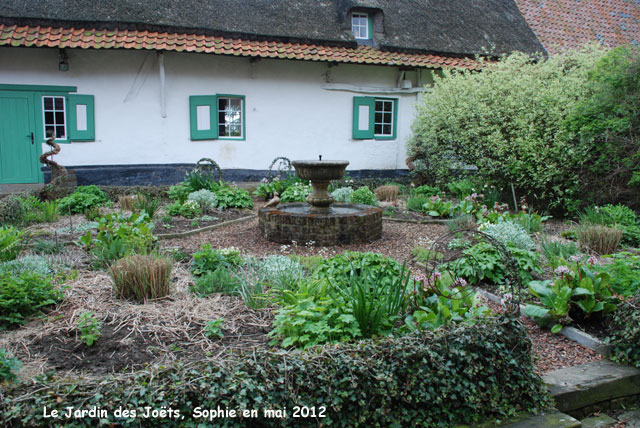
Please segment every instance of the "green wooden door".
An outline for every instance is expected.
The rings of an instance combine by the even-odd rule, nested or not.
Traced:
[[[32,115],[33,107],[29,104],[33,101],[30,95],[14,94],[16,95],[0,95],[0,183],[36,183],[40,181],[38,156],[39,152],[36,142],[32,138],[34,121]]]

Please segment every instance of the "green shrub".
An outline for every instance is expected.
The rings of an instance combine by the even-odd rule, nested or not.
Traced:
[[[484,223],[480,228],[481,231],[504,245],[508,244],[515,247],[526,250],[532,250],[536,248],[533,241],[525,229],[521,226],[519,224],[508,221],[504,221],[493,224]]]
[[[59,408],[54,391],[65,391],[65,405],[80,409],[95,406],[109,410],[103,424],[126,424],[112,412],[118,407],[138,410],[142,415],[146,406],[156,409],[162,406],[179,411],[186,420],[163,418],[145,420],[145,426],[162,427],[203,423],[192,418],[195,409],[286,409],[290,416],[295,406],[315,406],[315,411],[323,413],[322,424],[335,427],[374,426],[414,426],[449,427],[461,424],[468,425],[486,418],[503,420],[520,412],[538,413],[551,405],[546,388],[539,376],[535,374],[531,356],[531,343],[520,321],[499,319],[401,337],[339,345],[292,353],[257,350],[217,359],[183,363],[170,363],[120,375],[107,376],[99,385],[92,379],[62,377],[55,374],[36,378],[28,391],[13,391],[5,396],[4,410],[0,415],[5,426],[48,425],[41,411],[42,407]],[[276,421],[284,426],[317,427],[318,418],[287,418]],[[238,418],[219,418],[215,424],[222,427],[239,426]],[[271,426],[275,420],[260,416],[250,424]],[[96,421],[86,418],[73,421],[80,426],[94,426]],[[140,422],[133,419],[130,426]]]
[[[603,265],[595,267],[600,271],[605,272],[609,275],[612,288],[617,293],[626,296],[632,296],[640,290],[640,255],[629,252],[620,252],[606,257],[613,259],[613,263]]]
[[[437,195],[429,198],[422,208],[429,216],[434,217],[446,217],[450,216],[453,212],[453,203],[450,201],[442,199]]]
[[[582,194],[581,184],[598,182],[595,178],[584,180],[579,171],[581,166],[590,155],[589,145],[579,143],[579,130],[568,131],[564,119],[576,109],[579,102],[594,92],[587,78],[589,72],[604,55],[606,51],[590,48],[583,51],[551,56],[547,59],[536,58],[520,53],[511,54],[494,63],[484,63],[482,73],[446,69],[440,77],[436,77],[432,90],[423,99],[412,127],[413,135],[408,146],[409,155],[414,157],[415,173],[428,184],[442,185],[450,179],[452,169],[472,165],[477,167],[476,176],[481,180],[503,189],[514,185],[517,194],[535,195],[534,205],[564,212],[577,210]]]
[[[0,199],[0,224],[6,225],[22,223],[24,211],[23,199],[17,194],[12,194]]]
[[[520,212],[516,214],[508,214],[507,217],[510,221],[519,225],[530,234],[541,232],[543,229],[543,222],[551,218],[551,216],[541,216],[536,213],[528,213]]]
[[[189,185],[182,183],[170,187],[168,191],[168,195],[170,199],[176,202],[178,206],[184,203],[187,199],[188,195],[194,191]]]
[[[19,274],[6,270],[0,270],[0,329],[24,323],[28,317],[37,313],[43,308],[61,301],[63,297],[63,293],[55,287],[51,277],[32,272],[23,272]]]
[[[338,281],[346,284],[352,275],[359,275],[364,270],[377,272],[379,281],[389,285],[401,273],[401,266],[396,260],[377,253],[346,251],[331,258],[322,260],[313,275],[315,279]]]
[[[167,207],[167,211],[170,215],[175,216],[181,216],[190,219],[200,216],[202,212],[198,203],[194,201],[186,200],[188,201],[182,202],[177,201]]]
[[[139,196],[138,201],[134,203],[134,208],[139,211],[144,212],[151,221],[154,217],[158,211],[161,205],[159,198],[154,198],[146,194],[143,194]]]
[[[419,195],[408,198],[406,204],[407,210],[417,212],[421,212],[424,210],[424,206],[429,200],[429,196]]]
[[[546,238],[541,238],[541,250],[548,264],[555,269],[561,264],[562,264],[571,257],[579,254],[579,248],[575,243],[571,242],[566,244],[558,241],[553,241]]]
[[[25,244],[24,241],[25,233],[11,226],[0,226],[0,262],[8,261],[16,259],[16,258],[24,248]]]
[[[229,186],[221,186],[215,193],[217,200],[217,206],[219,209],[234,208],[253,208],[253,202],[248,191],[244,189],[237,188]]]
[[[631,365],[640,368],[640,292],[636,292],[633,298],[619,306],[613,316],[607,341],[613,345],[613,347],[610,358],[621,363]]]
[[[17,378],[16,374],[21,367],[21,363],[18,359],[13,356],[4,348],[0,348],[0,385],[6,382],[13,382]]]
[[[351,201],[351,195],[354,191],[353,188],[349,187],[342,187],[335,190],[331,193],[331,195],[335,200],[336,202],[343,203],[350,203]]]
[[[58,208],[61,214],[66,214],[69,212],[77,214],[82,214],[89,208],[101,206],[109,201],[107,194],[94,185],[88,186],[80,186],[70,195],[59,200],[58,203]]]
[[[101,335],[101,323],[95,316],[95,312],[84,312],[79,315],[76,325],[76,327],[80,333],[80,341],[90,348],[98,339]]]
[[[378,201],[376,195],[367,187],[363,186],[355,190],[351,193],[350,198],[351,203],[356,204],[361,204],[374,206],[378,206]]]
[[[43,202],[34,196],[33,195],[29,195],[19,200],[23,206],[22,222],[27,223],[52,222],[57,221],[59,217],[58,208],[58,203],[55,201]]]
[[[284,203],[289,202],[305,202],[307,197],[311,194],[312,190],[311,186],[301,183],[296,183],[291,186],[287,187],[280,196],[280,200]]]
[[[116,262],[109,268],[109,272],[113,280],[115,294],[119,297],[126,299],[132,299],[139,302],[143,302],[149,299],[155,299],[167,296],[169,294],[171,286],[171,279],[170,279],[172,264],[171,260],[163,256],[151,255],[132,255],[121,259]]]

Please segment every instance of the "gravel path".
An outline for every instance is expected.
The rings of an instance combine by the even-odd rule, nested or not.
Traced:
[[[369,244],[349,245],[334,247],[315,247],[299,243],[294,246],[285,246],[263,240],[259,234],[257,218],[252,220],[209,232],[186,238],[168,240],[163,245],[173,248],[178,247],[189,253],[195,252],[205,243],[209,243],[214,247],[222,248],[233,246],[241,249],[243,253],[261,257],[272,254],[287,254],[310,255],[317,254],[328,257],[346,250],[377,252],[401,261],[410,260],[412,248],[421,243],[432,241],[448,231],[447,226],[432,224],[416,224],[385,221],[383,225],[383,234],[381,239]],[[543,374],[564,367],[572,366],[601,359],[602,357],[590,349],[582,346],[563,337],[538,328],[531,320],[523,318],[522,320],[528,331],[533,344],[533,353],[537,372]],[[489,304],[495,312],[500,310],[499,305]]]

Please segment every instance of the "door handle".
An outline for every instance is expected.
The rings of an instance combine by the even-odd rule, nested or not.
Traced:
[[[34,133],[32,132],[30,134],[32,146],[34,143]]]

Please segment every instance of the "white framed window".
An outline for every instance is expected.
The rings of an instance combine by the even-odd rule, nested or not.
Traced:
[[[243,98],[239,97],[234,97],[218,96],[217,102],[218,122],[218,134],[219,138],[243,138],[243,110]]]
[[[64,96],[43,96],[42,99],[43,125],[43,134],[46,139],[50,132],[53,132],[57,140],[67,140],[67,132],[66,101]]]
[[[356,39],[370,39],[369,22],[369,15],[365,13],[353,13],[351,20],[352,27],[352,31]]]
[[[374,124],[374,137],[390,137],[394,135],[394,100],[383,100],[375,99]]]

